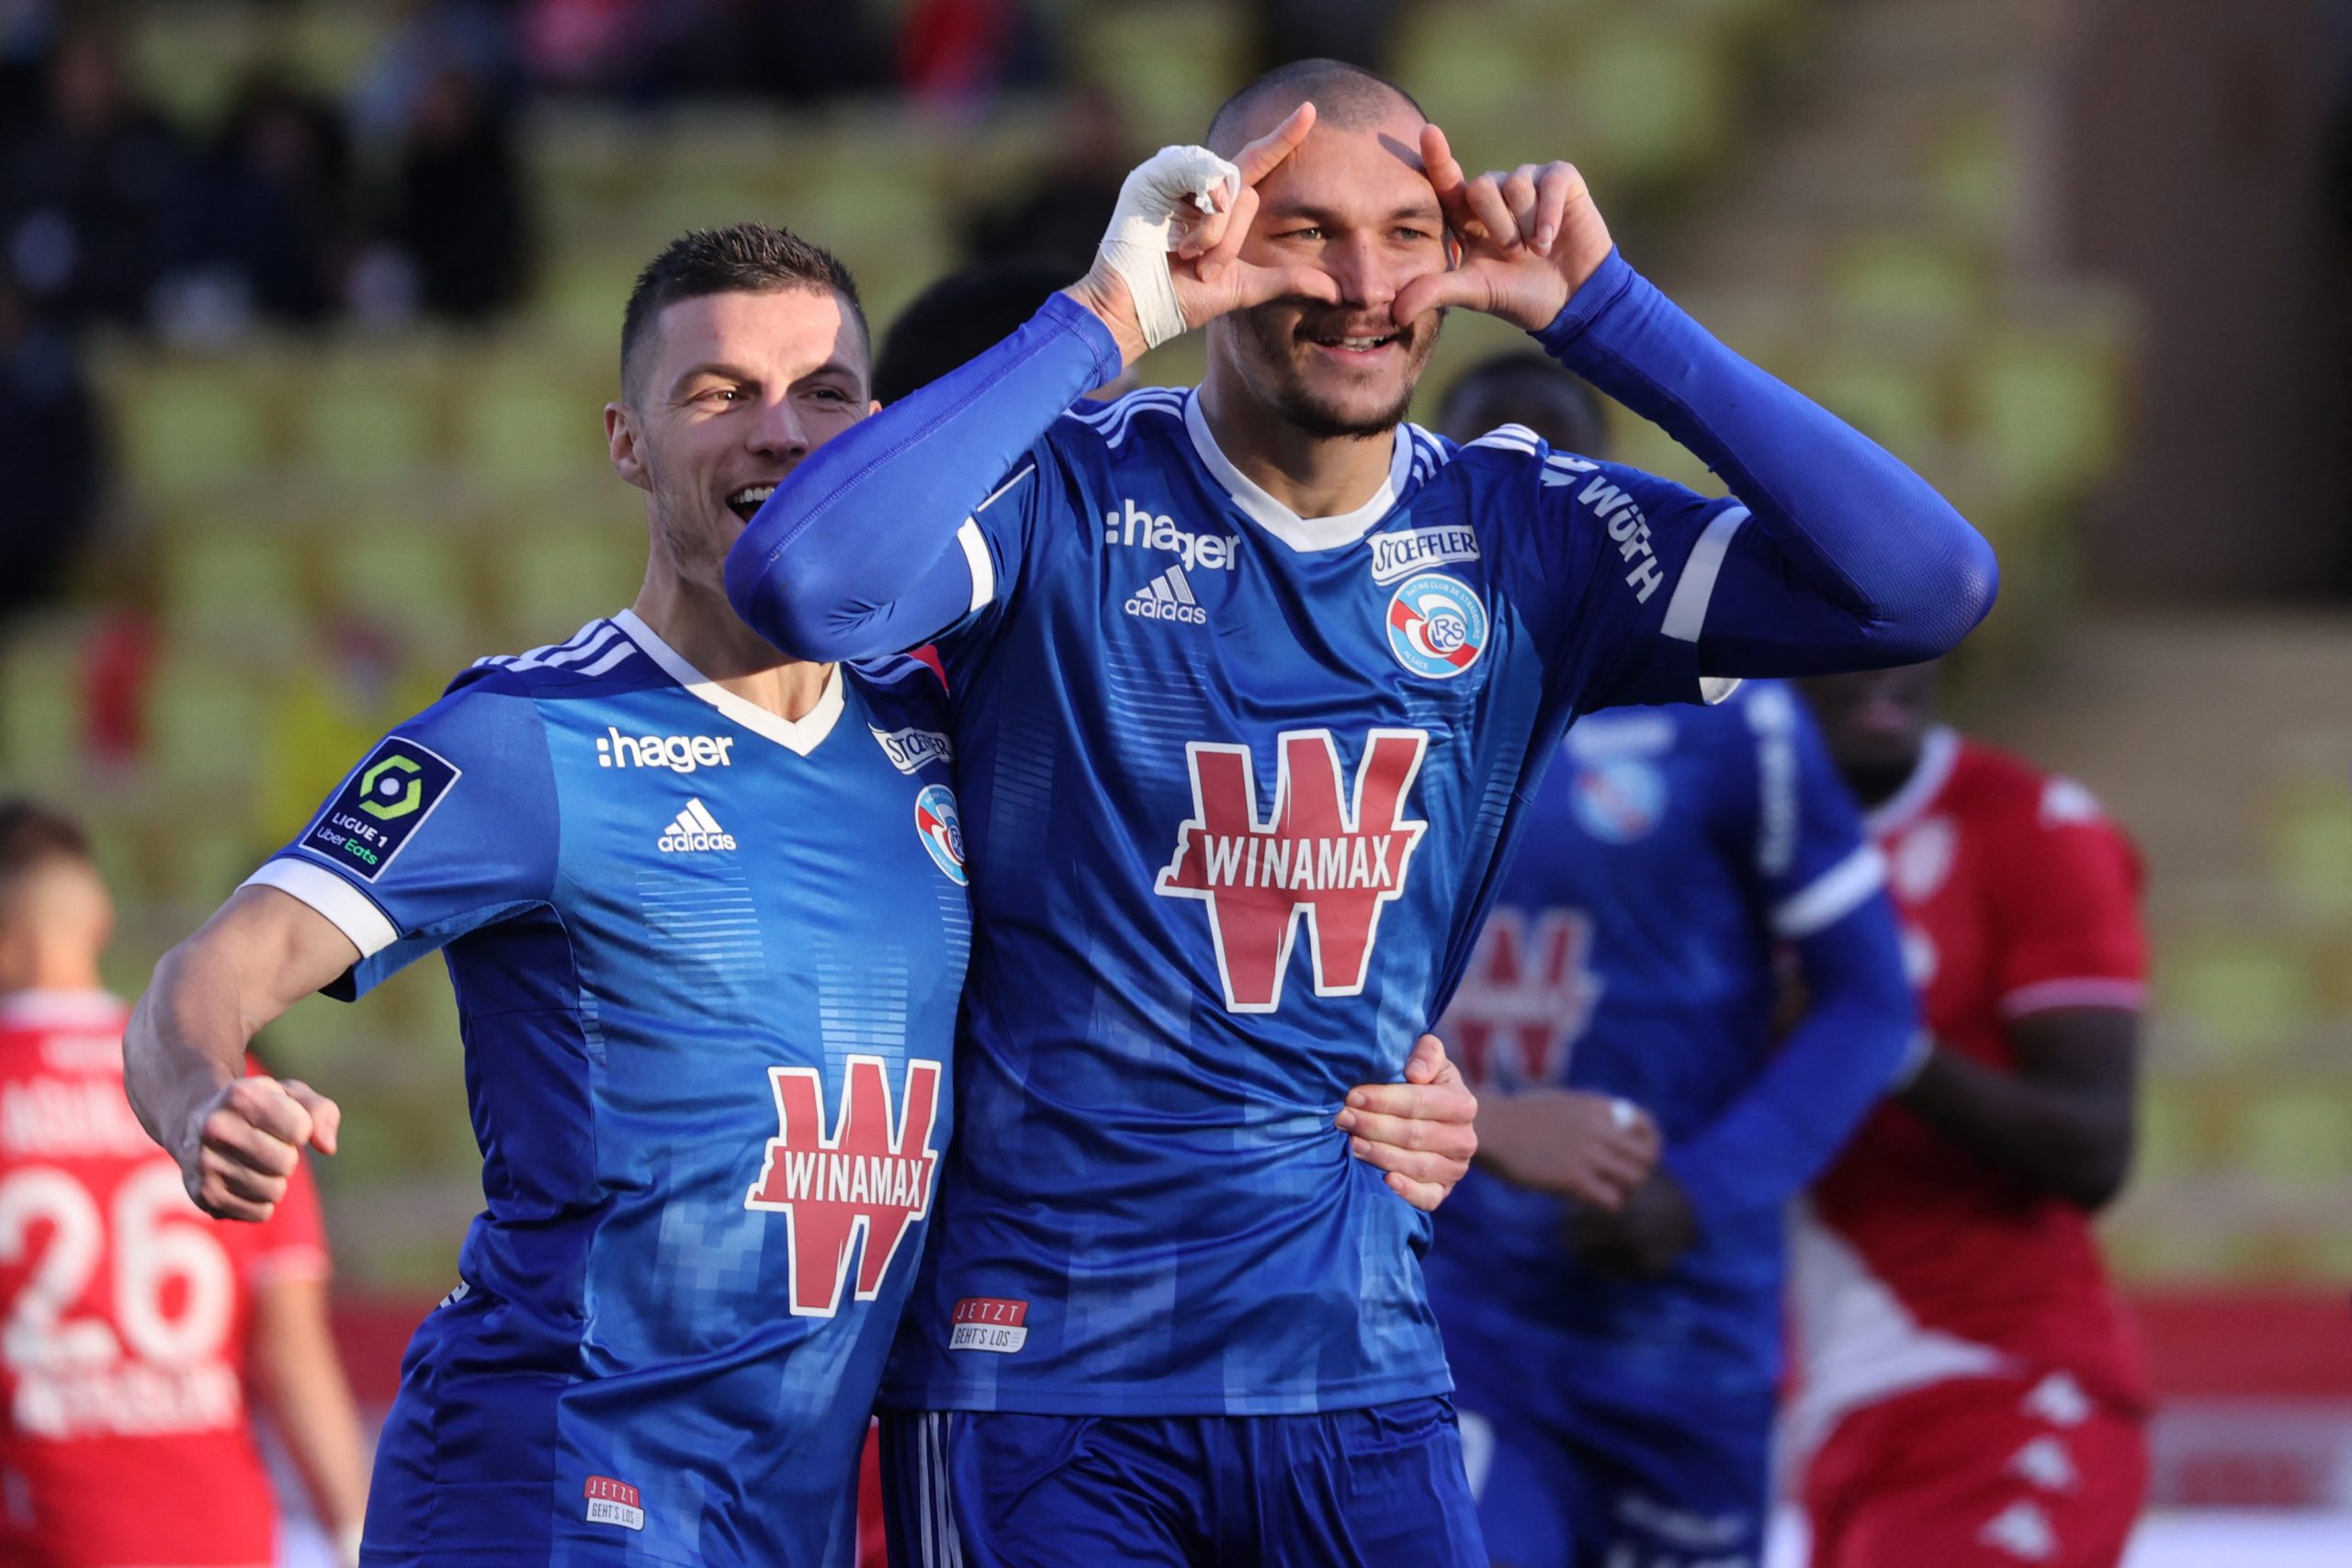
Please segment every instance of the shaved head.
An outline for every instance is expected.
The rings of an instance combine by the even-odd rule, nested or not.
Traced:
[[[1427,118],[1419,105],[1401,87],[1367,69],[1333,59],[1310,59],[1280,65],[1238,90],[1219,107],[1208,126],[1204,143],[1218,155],[1231,159],[1250,141],[1271,130],[1302,102],[1314,102],[1318,124],[1353,130],[1386,118],[1402,107],[1417,118]]]

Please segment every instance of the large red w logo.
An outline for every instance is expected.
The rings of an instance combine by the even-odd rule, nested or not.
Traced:
[[[769,1068],[780,1120],[780,1135],[768,1141],[762,1177],[746,1196],[746,1208],[785,1213],[792,1274],[790,1311],[794,1315],[831,1317],[837,1313],[848,1278],[852,1245],[863,1235],[854,1294],[859,1301],[875,1299],[909,1227],[927,1213],[938,1156],[931,1138],[938,1118],[942,1066],[933,1060],[908,1062],[904,1111],[895,1121],[883,1058],[850,1055],[839,1120],[829,1135],[823,1122],[821,1074],[810,1067]]]
[[[1260,822],[1251,755],[1245,745],[1193,742],[1186,746],[1196,816],[1181,825],[1175,855],[1156,879],[1155,893],[1206,901],[1227,1007],[1236,1012],[1265,1012],[1278,1009],[1299,916],[1307,919],[1317,996],[1357,996],[1364,987],[1382,906],[1401,895],[1410,854],[1428,824],[1399,816],[1428,747],[1425,730],[1373,729],[1356,775],[1352,808],[1343,803],[1340,759],[1329,730],[1282,732],[1272,818]]]
[[[1439,1029],[1473,1086],[1514,1089],[1565,1082],[1570,1047],[1584,1031],[1602,989],[1601,978],[1590,971],[1591,921],[1581,909],[1547,909],[1531,930],[1519,909],[1496,908],[1482,931],[1460,987]]]

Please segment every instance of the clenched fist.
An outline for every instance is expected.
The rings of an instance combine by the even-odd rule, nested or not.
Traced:
[[[259,1222],[267,1219],[285,1192],[307,1145],[328,1155],[334,1153],[341,1111],[334,1102],[299,1081],[254,1075],[232,1081],[196,1111],[175,1150],[189,1196],[202,1211],[220,1218]]]

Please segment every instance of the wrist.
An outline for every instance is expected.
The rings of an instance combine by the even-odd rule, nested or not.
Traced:
[[[1584,337],[1598,317],[1629,292],[1641,279],[1613,245],[1577,281],[1552,321],[1531,330],[1549,354],[1566,362],[1571,349]]]
[[[1099,263],[1088,275],[1064,290],[1064,295],[1096,318],[1115,341],[1124,367],[1134,364],[1148,348],[1125,281]]]

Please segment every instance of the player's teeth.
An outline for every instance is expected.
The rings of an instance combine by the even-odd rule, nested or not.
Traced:
[[[729,499],[730,504],[763,504],[774,492],[774,486],[763,487],[749,487],[737,492]]]

